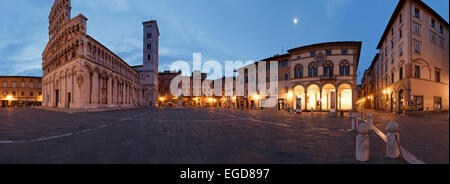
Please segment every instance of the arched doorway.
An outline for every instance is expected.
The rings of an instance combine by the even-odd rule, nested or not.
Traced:
[[[352,110],[353,99],[352,96],[352,89],[350,85],[348,84],[343,84],[338,87],[338,109],[345,110]]]
[[[302,86],[299,85],[294,88],[294,96],[295,100],[294,102],[294,106],[296,110],[304,110],[305,108],[305,90],[303,86]]]
[[[320,108],[320,89],[318,85],[312,84],[314,85],[309,86],[307,90],[307,109],[314,109],[316,110]]]
[[[322,87],[322,98],[321,102],[322,106],[322,110],[329,110],[331,111],[336,110],[336,89],[334,85],[330,84],[326,84],[326,85]]]

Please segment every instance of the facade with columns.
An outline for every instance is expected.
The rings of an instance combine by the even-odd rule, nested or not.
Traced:
[[[140,84],[138,73],[123,60],[93,38],[86,34],[86,26],[87,18],[81,14],[71,19],[71,0],[55,0],[49,16],[49,41],[43,53],[43,60],[42,64],[43,72],[42,83],[43,101],[42,105],[46,107],[67,108],[95,108],[118,107],[125,107],[138,106],[143,97],[139,95]]]
[[[287,54],[279,55],[261,60],[267,62],[278,61],[278,88],[274,90],[278,91],[278,101],[276,107],[279,110],[286,110],[291,109],[300,110],[331,111],[344,110],[348,111],[356,108],[356,102],[357,72],[362,42],[329,42],[305,46],[289,50]],[[250,109],[259,109],[268,97],[262,96],[258,93],[252,94],[248,94],[248,83],[258,81],[258,74],[251,74],[248,70],[244,70],[244,96],[238,98],[238,107],[242,107]],[[266,64],[266,81],[269,81],[270,65]],[[261,69],[257,69],[256,72]]]

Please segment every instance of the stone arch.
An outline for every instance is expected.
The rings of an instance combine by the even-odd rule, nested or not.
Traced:
[[[306,92],[306,97],[307,109],[316,109],[314,110],[320,109],[320,95],[321,85],[316,83],[310,83],[307,85]]]
[[[327,83],[323,85],[321,89],[322,96],[321,101],[321,106],[322,110],[327,110],[336,109],[337,99],[337,88],[335,84],[333,83]]]
[[[354,96],[353,91],[352,85],[346,82],[342,82],[344,83],[340,83],[337,88],[338,102],[338,109],[347,110],[352,110],[353,106],[353,94]]]
[[[307,89],[313,85],[317,85],[319,88],[320,90],[321,88],[322,87],[320,83],[316,82],[310,82],[305,85],[306,86],[306,90]]]
[[[296,84],[292,89],[293,89],[294,107],[296,110],[305,109],[306,105],[306,95],[304,86],[300,84]]]

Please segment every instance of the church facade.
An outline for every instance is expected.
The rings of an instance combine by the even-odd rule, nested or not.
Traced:
[[[142,87],[140,73],[103,45],[87,34],[87,18],[81,14],[71,19],[71,0],[55,0],[49,16],[49,41],[42,55],[42,64],[43,72],[42,83],[43,101],[42,105],[45,107],[78,109],[124,107],[128,107],[149,105],[148,99],[145,99],[145,92]]]

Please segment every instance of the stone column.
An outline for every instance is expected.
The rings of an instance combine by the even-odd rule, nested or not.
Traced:
[[[76,89],[75,95],[76,93],[79,99],[75,101],[76,105],[78,108],[82,108],[85,107],[86,104],[89,104],[90,94],[90,87],[91,85],[90,74],[91,73],[87,72],[80,71],[80,72],[76,78],[76,84],[75,91]]]
[[[63,86],[64,88],[63,82],[64,78],[61,76],[59,76],[59,94],[58,98],[59,96],[58,103],[59,101],[58,106],[58,108],[64,108],[64,100],[63,96],[64,98],[63,93],[64,93]]]
[[[322,102],[322,90],[319,89],[320,91],[319,90],[320,96],[319,102],[320,106],[320,111],[322,111],[323,110],[322,105],[323,105]],[[327,101],[327,103],[328,103],[328,102]]]
[[[92,104],[94,104],[98,103],[99,99],[99,87],[98,89],[99,83],[99,76],[98,72],[94,71],[93,75],[92,76],[92,86],[91,84],[92,90],[91,89],[92,93],[91,96],[92,94],[91,100],[92,98]]]
[[[115,89],[116,83],[115,85],[116,81],[111,77],[111,104],[115,104],[115,98],[114,98],[116,94],[115,93]]]
[[[121,96],[121,104],[125,104],[125,86],[126,88],[125,83],[122,83],[121,88],[122,91]]]
[[[306,112],[307,109],[308,111],[308,96],[306,88],[305,91],[305,100],[304,98],[305,103],[305,107],[304,111]]]
[[[112,77],[108,77],[107,84],[107,102],[108,106],[111,106],[112,104]]]

